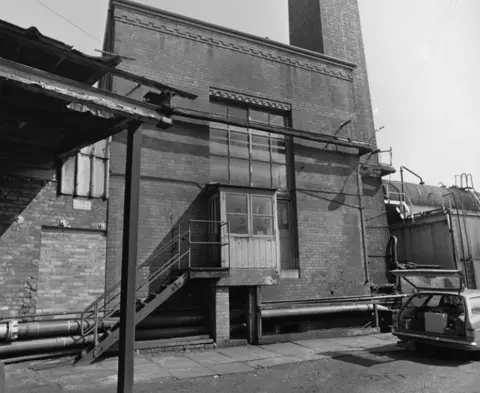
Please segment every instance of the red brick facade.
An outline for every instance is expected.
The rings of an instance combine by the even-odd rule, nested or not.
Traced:
[[[325,52],[322,54],[233,31],[121,0],[113,2],[114,8],[109,21],[109,50],[133,60],[125,60],[121,67],[197,94],[196,101],[175,100],[174,105],[209,113],[211,94],[249,105],[265,106],[290,112],[292,127],[334,135],[344,121],[353,120],[337,134],[375,143],[374,131],[357,4],[355,0],[304,2],[298,13],[308,15],[311,30],[323,36],[312,45],[301,41],[302,35],[291,39],[296,45]],[[125,164],[125,137],[121,134],[113,138],[110,148],[109,202],[93,198],[90,210],[74,210],[72,197],[57,195],[57,183],[51,177],[43,175],[44,180],[22,173],[2,178],[0,185],[1,224],[0,241],[0,316],[15,315],[44,311],[80,310],[106,287],[110,287],[120,278]],[[351,151],[296,139],[293,144],[293,189],[297,227],[299,278],[280,278],[277,285],[262,287],[262,300],[304,299],[369,293],[371,284],[385,283],[385,254],[388,237],[380,178],[364,177],[360,186],[365,218],[367,258],[371,283],[366,282],[357,177],[358,158]],[[207,201],[203,190],[210,181],[210,131],[208,125],[199,121],[187,123],[176,121],[174,127],[164,131],[148,127],[143,130],[142,171],[140,194],[139,262],[143,262],[173,237],[172,229],[178,226],[185,231],[189,219],[207,219]],[[213,333],[223,340],[229,338],[229,288],[215,288],[212,294],[208,285],[190,283],[180,295],[168,301],[170,305],[194,300],[203,306],[214,303],[217,320]],[[115,92],[139,99],[148,91],[145,87],[132,91],[136,84],[114,79],[111,87]],[[192,264],[206,263],[201,249],[195,251]],[[61,229],[58,223],[64,219],[69,228]],[[102,231],[98,225],[106,223],[107,231]],[[297,19],[291,18],[292,27]]]
[[[125,1],[114,1],[109,30],[114,32],[108,46],[111,51],[136,60],[125,60],[122,66],[130,71],[169,83],[200,96],[194,102],[175,100],[176,106],[208,112],[211,89],[222,91],[225,96],[244,103],[275,102],[291,109],[292,126],[299,129],[333,134],[344,121],[352,119],[353,127],[346,127],[338,135],[375,143],[371,108],[361,35],[357,1],[342,0],[341,15],[334,5],[335,1],[320,1],[324,55],[240,33]],[[281,279],[278,285],[263,288],[263,300],[299,299],[362,294],[370,292],[370,283],[366,283],[359,210],[357,174],[358,158],[334,147],[296,140],[294,146],[296,212],[298,225],[299,278]],[[145,130],[142,157],[140,249],[139,262],[143,260],[169,238],[173,226],[190,218],[206,218],[206,205],[201,191],[209,181],[209,128],[199,122],[195,124],[179,124],[166,131]],[[377,284],[385,282],[385,266],[384,257],[388,235],[380,178],[364,177],[362,186],[369,271],[372,281]],[[112,144],[112,173],[109,212],[107,276],[109,284],[119,278],[123,179],[125,143],[120,136]],[[127,94],[136,85],[114,80],[112,88],[116,93]],[[140,99],[147,90],[137,89],[130,95]]]
[[[0,239],[0,313],[1,317],[30,314],[37,312],[75,311],[82,310],[86,302],[90,302],[104,287],[105,278],[104,265],[106,242],[105,231],[99,230],[99,225],[105,226],[107,202],[102,200],[92,200],[91,210],[83,210],[73,209],[73,197],[57,195],[57,182],[45,171],[40,179],[28,172],[23,177],[17,170],[15,175],[0,177],[0,222],[1,226]],[[57,241],[60,236],[64,241],[52,243],[51,232]],[[58,225],[63,219],[69,228],[63,228]],[[82,258],[72,258],[76,255]]]

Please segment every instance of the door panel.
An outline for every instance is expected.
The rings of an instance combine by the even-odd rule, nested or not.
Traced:
[[[277,202],[277,214],[279,237],[280,247],[280,265],[281,269],[293,269],[295,265],[293,247],[292,224],[291,206],[289,201],[279,200]]]

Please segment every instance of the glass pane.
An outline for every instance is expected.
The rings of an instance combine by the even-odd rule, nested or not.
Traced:
[[[233,118],[231,119],[246,121],[247,119],[247,109],[239,107],[237,107],[229,106],[228,110],[228,114],[229,118]]]
[[[107,158],[108,156],[108,142],[107,138],[96,143],[93,147],[94,150],[93,153],[96,157],[103,158]]]
[[[62,177],[61,178],[61,194],[68,194],[72,195],[74,191],[75,169],[76,159],[75,155],[71,157],[63,164],[61,172]]]
[[[277,189],[286,189],[288,188],[287,183],[287,166],[285,165],[272,164],[272,188]]]
[[[213,115],[217,115],[223,117],[227,117],[227,109],[228,109],[227,105],[222,104],[217,102],[210,102],[210,111]]]
[[[217,129],[226,130],[228,129],[228,125],[222,123],[216,122],[209,122],[209,126],[211,130],[213,128]]]
[[[224,156],[228,156],[228,132],[223,130],[210,129],[210,153],[215,154],[223,155]]]
[[[230,184],[235,185],[239,185],[250,186],[250,169],[248,160],[230,159]]]
[[[271,172],[270,163],[258,162],[252,162],[252,186],[259,187],[272,188],[272,179]]]
[[[227,219],[229,223],[230,233],[233,234],[243,234],[247,235],[248,233],[248,222],[247,215],[227,215]]]
[[[286,119],[284,116],[280,115],[270,114],[269,123],[274,126],[282,126],[282,127],[286,126]]]
[[[227,193],[226,196],[226,205],[227,213],[247,214],[247,195],[233,194]]]
[[[271,142],[272,146],[272,160],[273,162],[282,163],[286,163],[286,144],[285,137],[281,136],[281,139],[276,137],[272,136]]]
[[[77,178],[77,195],[82,196],[89,196],[90,186],[91,164],[90,156],[86,156],[79,153],[78,157]]]
[[[272,204],[273,202],[271,197],[260,196],[256,196],[252,195],[252,213],[253,215],[257,215],[272,216]]]
[[[263,131],[250,128],[250,132],[252,135],[256,135],[260,136],[269,137],[271,133]]]
[[[281,230],[289,230],[289,207],[288,203],[282,202],[277,202],[277,213],[278,229]]]
[[[249,157],[249,149],[248,134],[246,133],[230,132],[230,155],[233,157],[245,158],[248,159]]]
[[[270,161],[270,142],[268,137],[264,137],[260,136],[252,135],[252,159],[260,160],[265,161]]]
[[[273,222],[272,218],[256,217],[254,217],[252,221],[252,226],[253,224],[252,231],[253,235],[273,235]]]
[[[210,159],[210,176],[212,182],[217,182],[225,184],[228,184],[228,159],[223,157],[211,156]]]
[[[105,171],[107,162],[103,159],[95,158],[93,162],[94,166],[93,171],[93,180],[92,197],[103,197],[105,194]]]
[[[255,122],[263,123],[268,124],[268,113],[263,111],[253,110],[249,110],[249,120]]]
[[[80,152],[83,154],[89,155],[92,154],[93,149],[93,145],[90,145],[85,147],[81,149],[80,148]]]

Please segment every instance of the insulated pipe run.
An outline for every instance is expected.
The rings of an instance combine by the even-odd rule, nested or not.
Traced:
[[[19,353],[36,352],[79,347],[92,343],[95,340],[93,335],[83,337],[79,336],[50,338],[30,341],[21,341],[0,345],[0,357],[3,358]]]
[[[21,340],[42,338],[52,336],[60,336],[80,333],[82,324],[81,320],[59,320],[19,323],[14,320],[0,323],[0,341],[13,341],[17,339]],[[113,326],[117,321],[113,319],[111,320],[105,320],[98,329],[103,330]],[[94,320],[83,320],[83,330],[94,327]]]
[[[291,308],[285,309],[277,309],[261,310],[261,318],[272,318],[288,316],[296,316],[320,314],[327,314],[349,312],[357,312],[374,311],[375,305],[373,304],[356,304],[352,305],[338,305],[314,307]],[[378,311],[389,311],[389,308],[381,305],[376,305]]]

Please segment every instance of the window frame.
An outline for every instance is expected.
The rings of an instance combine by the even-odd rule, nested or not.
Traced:
[[[109,195],[110,149],[111,137],[84,147],[71,156],[59,163],[57,173],[59,180],[57,183],[57,195],[71,196],[75,198],[102,199],[108,199]],[[89,161],[88,190],[87,195],[80,194],[78,191],[78,179],[80,168],[79,162],[81,157],[88,157]],[[95,171],[98,170],[98,163],[100,163],[104,169],[103,180],[103,192],[98,195],[94,195],[95,181]],[[65,190],[64,186],[67,173],[66,165],[71,159],[74,163],[73,168],[73,186],[71,191]],[[104,151],[102,155],[97,152],[100,147],[100,142],[104,142]]]
[[[293,143],[291,137],[255,129],[254,125],[247,127],[232,126],[212,121],[209,124],[209,129],[222,133],[221,141],[226,140],[226,153],[213,152],[210,147],[210,157],[216,159],[220,162],[224,159],[227,169],[225,176],[220,176],[214,182],[231,186],[262,188],[283,191],[287,191],[293,188],[292,182],[293,164],[291,157]],[[268,115],[268,122],[263,122],[263,124],[270,124],[270,118],[283,119],[283,126],[288,126],[290,119],[289,114],[285,112],[267,110],[262,108],[234,105],[216,100],[211,100],[210,103],[215,111],[229,116],[232,107],[236,110],[244,110],[246,114],[245,120],[251,120],[251,113],[254,112],[264,113]],[[248,136],[248,158],[242,158],[232,154],[231,133],[242,133]],[[243,183],[239,182],[232,182],[232,175],[231,164],[232,160],[241,160],[248,163],[248,182]],[[253,141],[255,136],[260,137],[268,138],[268,153],[269,157],[268,161],[254,156]],[[268,164],[269,168],[269,186],[265,186],[265,184],[254,182],[254,177],[253,168],[255,164]],[[274,140],[282,140],[285,144],[284,162],[274,158]],[[275,187],[275,167],[281,167],[285,172],[285,186]],[[262,122],[255,121],[260,125]],[[274,126],[278,126],[277,121]]]
[[[277,236],[277,225],[275,221],[276,215],[274,210],[276,207],[276,195],[249,191],[235,191],[224,191],[225,199],[225,213],[226,219],[229,224],[228,230],[230,236],[242,238],[260,238],[275,239]],[[230,227],[230,222],[228,219],[229,215],[244,216],[246,215],[243,213],[229,213],[227,207],[228,203],[227,202],[229,195],[239,195],[247,197],[247,227],[248,229],[247,234],[239,234],[231,232]],[[265,215],[253,214],[252,210],[252,201],[253,197],[260,197],[269,198],[271,205],[271,215]],[[253,234],[253,217],[266,218],[271,218],[272,234],[269,235]]]

